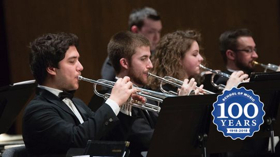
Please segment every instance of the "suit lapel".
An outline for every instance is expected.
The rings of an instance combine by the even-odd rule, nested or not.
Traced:
[[[70,114],[76,118],[78,120],[75,115],[68,106],[55,95],[48,91],[43,89],[37,88],[37,94],[43,97],[44,98],[49,102],[59,107],[66,112]]]
[[[85,120],[88,118],[84,116],[88,114],[87,113],[86,111],[77,100],[73,99],[72,101],[76,107],[77,109],[80,113],[80,114],[84,120]]]

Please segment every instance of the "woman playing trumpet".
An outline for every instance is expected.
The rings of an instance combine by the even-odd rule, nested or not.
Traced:
[[[176,78],[180,80],[189,79],[191,84],[194,80],[194,78],[198,78],[200,73],[200,65],[204,59],[203,58],[200,53],[200,46],[201,38],[200,34],[196,31],[192,30],[185,31],[178,31],[165,35],[160,41],[152,60],[154,67],[150,72],[160,77],[169,76]],[[238,84],[243,80],[249,76],[241,72],[236,72],[230,77],[226,90]],[[156,78],[150,76],[149,85],[153,90],[159,90],[160,81]],[[195,85],[192,90],[195,90],[195,93],[204,92],[203,88],[203,84],[197,88]]]

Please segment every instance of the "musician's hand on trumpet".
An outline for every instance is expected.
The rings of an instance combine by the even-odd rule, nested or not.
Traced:
[[[130,97],[134,100],[136,100],[145,103],[146,99],[143,97],[136,94],[137,91],[139,91],[135,88],[133,88],[133,83],[131,82],[129,77],[125,77],[123,78],[119,78],[116,82],[113,88],[112,89],[111,94],[109,98],[110,99],[114,101],[120,106],[121,106],[127,102],[127,101]]]
[[[197,87],[197,83],[194,78],[190,79],[191,80],[186,79],[184,80],[182,85],[181,88],[178,88],[178,96],[193,95],[203,94],[204,93],[203,86],[202,84],[200,87]]]
[[[249,74],[246,74],[242,71],[236,71],[232,73],[229,78],[226,84],[225,89],[228,90],[234,87],[237,87],[240,83],[245,82],[249,82],[248,75]]]
[[[79,76],[78,79],[84,81],[88,82],[93,84],[94,89],[94,93],[98,96],[103,98],[106,100],[109,98],[116,102],[121,107],[121,111],[124,111],[126,108],[125,114],[129,115],[131,110],[131,106],[141,109],[159,113],[161,108],[157,105],[151,104],[146,102],[146,98],[147,99],[161,103],[165,97],[173,97],[173,95],[161,93],[137,87],[132,84],[129,77],[124,77],[124,78],[117,81],[117,83],[115,82],[102,79],[95,80],[83,77],[84,76]],[[111,94],[109,93],[102,94],[97,91],[97,85],[103,86],[112,89]]]
[[[203,95],[207,94],[205,89],[203,89],[204,85],[201,85],[195,89],[194,94],[195,95]]]
[[[184,81],[182,81],[173,77],[167,76],[161,77],[151,73],[148,73],[148,75],[156,78],[160,80],[161,80],[160,85],[159,84],[160,89],[163,93],[167,93],[169,94],[182,96],[183,95],[193,95],[210,94],[214,94],[213,92],[203,89],[203,86],[197,87],[198,86],[193,87],[194,84],[192,82],[194,82],[194,78],[192,81],[191,79],[191,86],[189,85],[190,83],[186,78]],[[169,84],[175,87],[176,88],[178,88],[177,92],[171,91],[173,90],[166,91],[163,87],[164,84]],[[185,84],[185,85],[182,84],[186,83]],[[181,89],[181,91],[178,90]],[[196,86],[196,83],[195,84]],[[192,92],[193,91],[195,92]],[[179,93],[180,92],[182,93]]]

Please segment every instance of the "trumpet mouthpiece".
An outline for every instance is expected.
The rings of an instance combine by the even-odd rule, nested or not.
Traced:
[[[148,76],[157,77],[156,75],[149,72],[148,71]]]
[[[213,70],[208,68],[201,64],[200,63],[199,67],[207,71],[213,72]]]
[[[83,77],[80,75],[78,76],[78,80],[82,80]]]
[[[200,64],[199,66],[201,66],[199,67],[205,69],[206,67]]]
[[[253,64],[257,65],[260,64],[256,61],[252,61]]]

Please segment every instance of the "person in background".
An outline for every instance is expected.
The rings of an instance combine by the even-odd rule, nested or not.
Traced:
[[[235,71],[243,71],[247,74],[250,75],[250,73],[254,71],[255,64],[253,63],[258,57],[256,46],[251,31],[247,29],[239,29],[235,30],[232,30],[226,31],[222,33],[219,39],[220,43],[220,51],[226,66],[226,70],[221,71],[228,74],[232,74]],[[226,84],[228,78],[222,77],[218,77],[216,83],[217,84]]]
[[[162,28],[162,25],[160,16],[155,9],[148,7],[143,7],[145,8],[137,9],[133,10],[130,14],[128,23],[129,25],[129,30],[134,33],[143,35],[145,37],[149,40],[150,44],[150,52],[154,52],[157,45],[160,39],[161,32]],[[114,80],[115,78],[115,74],[112,65],[109,60],[109,57],[107,57],[104,62],[101,71],[101,75],[103,79],[110,80]]]
[[[160,77],[169,76],[181,80],[188,79],[192,80],[195,78],[199,77],[201,71],[200,66],[204,60],[200,53],[201,46],[200,48],[201,37],[200,33],[194,30],[188,30],[184,31],[177,31],[169,33],[162,37],[157,48],[155,53],[152,57],[152,62],[154,63],[154,67],[150,72]],[[238,84],[243,80],[249,76],[241,71],[240,72],[236,72],[231,75],[231,78],[226,87],[227,90],[234,86]],[[149,80],[148,86],[154,90],[159,90],[160,80],[156,78],[152,77]],[[177,92],[177,88],[170,87],[169,85],[164,86],[169,90]],[[201,84],[198,91],[205,94],[205,90],[202,90],[203,86]]]

